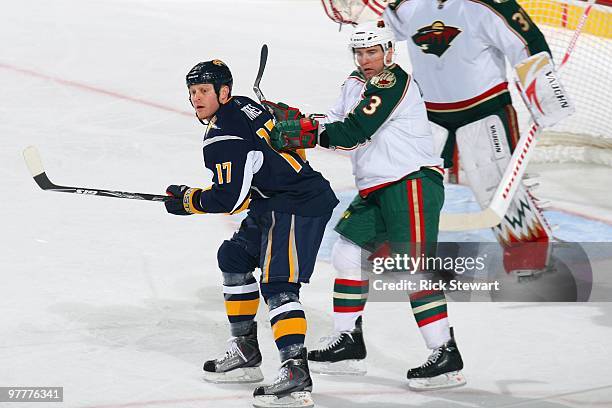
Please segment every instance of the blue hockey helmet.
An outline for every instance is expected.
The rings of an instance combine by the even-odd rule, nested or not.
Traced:
[[[221,88],[224,84],[228,86],[231,94],[231,90],[233,82],[232,74],[227,65],[219,59],[214,59],[214,60],[198,63],[189,71],[186,77],[186,83],[188,87],[197,84],[212,84],[218,96]]]

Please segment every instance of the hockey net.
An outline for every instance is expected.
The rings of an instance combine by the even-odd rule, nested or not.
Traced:
[[[538,145],[532,160],[542,162],[582,162],[612,166],[612,113],[610,109],[612,98],[612,77],[610,70],[612,62],[612,0],[606,0],[608,4],[595,4],[590,12],[569,60],[558,74],[576,106],[576,113],[553,127],[545,130],[539,138]],[[544,34],[551,49],[555,61],[558,67],[562,60],[588,3],[583,1],[570,0],[566,1],[548,0],[518,0]],[[523,131],[529,121],[529,115],[516,92],[513,96]]]

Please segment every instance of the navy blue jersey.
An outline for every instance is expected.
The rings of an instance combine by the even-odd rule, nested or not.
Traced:
[[[258,213],[274,210],[306,216],[318,216],[329,212],[337,205],[338,201],[328,182],[320,173],[313,170],[305,159],[295,152],[278,152],[269,145],[269,133],[274,125],[273,119],[267,110],[251,99],[243,96],[234,96],[226,103],[221,105],[215,116],[208,125],[203,142],[204,163],[214,174],[212,187],[202,192],[196,209],[208,213],[234,213],[242,210],[249,206],[251,212]]]

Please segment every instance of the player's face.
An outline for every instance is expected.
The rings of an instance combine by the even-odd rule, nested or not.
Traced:
[[[197,84],[189,86],[190,100],[196,112],[197,117],[202,120],[210,120],[216,113],[220,105],[213,84]]]
[[[381,45],[376,45],[371,47],[354,49],[354,55],[356,63],[361,69],[366,79],[369,79],[383,71],[384,67],[384,53]]]

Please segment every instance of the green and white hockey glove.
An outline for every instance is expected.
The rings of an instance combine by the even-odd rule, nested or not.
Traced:
[[[265,100],[260,103],[271,112],[276,120],[277,121],[283,121],[300,119],[304,117],[298,108],[292,107],[286,104],[281,102],[275,103]]]

